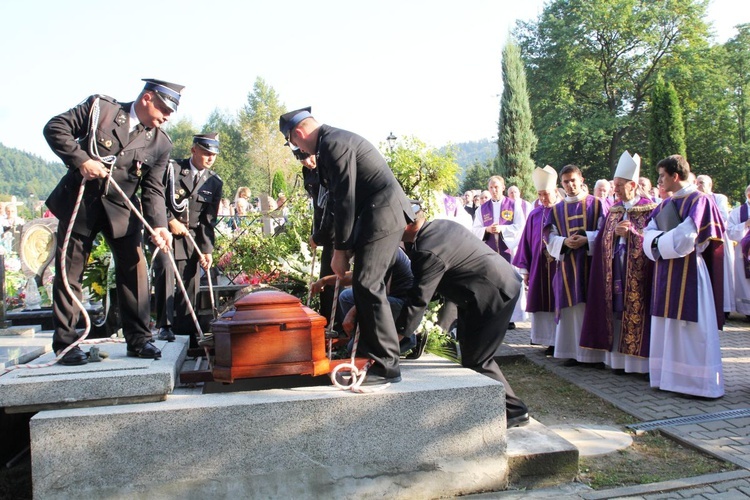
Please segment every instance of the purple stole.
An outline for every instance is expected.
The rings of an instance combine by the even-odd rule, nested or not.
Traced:
[[[443,203],[445,211],[445,214],[451,217],[456,217],[457,213],[458,206],[456,198],[443,193]]]
[[[527,220],[515,255],[512,264],[517,267],[527,270],[529,274],[526,311],[531,313],[540,312],[554,312],[554,298],[552,290],[553,278],[557,267],[555,259],[548,254],[544,241],[543,231],[552,214],[552,207],[539,206],[531,211]]]
[[[586,302],[586,291],[589,280],[590,257],[588,256],[587,245],[577,249],[566,249],[559,264],[553,280],[553,288],[555,292],[555,309],[558,319],[560,310],[569,307]],[[582,200],[578,202],[561,202],[554,206],[552,218],[560,236],[567,237],[581,231],[595,231],[600,216],[606,215],[600,200],[589,194]],[[549,236],[549,226],[545,231],[545,241]]]
[[[511,252],[503,239],[502,234],[490,234],[485,232],[483,239],[489,247],[498,253],[510,263],[511,259]],[[512,224],[515,216],[514,210],[515,206],[515,201],[505,196],[501,202],[500,219],[497,223],[503,225]],[[480,210],[483,226],[488,227],[495,223],[493,219],[493,201],[490,200],[481,205]]]
[[[632,228],[626,237],[624,266],[618,270],[620,260],[620,237],[615,234],[615,228],[623,219],[626,212],[620,200],[611,207],[606,219],[596,238],[591,268],[588,298],[582,326],[580,346],[588,348],[611,351],[616,347],[616,352],[641,357],[649,357],[650,333],[650,321],[651,279],[653,275],[653,264],[643,252],[643,232],[656,205],[650,199],[643,197],[627,212]],[[614,332],[613,321],[616,313],[621,313],[622,324],[619,345],[613,346]],[[628,298],[617,305],[617,296]]]
[[[741,239],[740,244],[742,251],[742,255],[744,266],[745,275],[746,279],[750,279],[750,231]],[[740,208],[740,222],[743,223],[748,220],[749,215],[748,204],[746,201]]]
[[[697,255],[694,251],[684,257],[664,260],[660,258],[655,262],[651,312],[655,316],[693,322],[698,322]],[[723,243],[724,223],[716,206],[709,198],[698,191],[694,191],[684,196],[667,198],[652,213],[653,219],[666,203],[674,203],[683,222],[688,217],[692,218],[698,231],[696,245],[709,242],[709,246],[703,252],[704,260],[709,271],[716,309],[719,329],[723,327]]]

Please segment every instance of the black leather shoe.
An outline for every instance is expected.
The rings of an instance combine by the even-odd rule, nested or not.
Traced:
[[[529,423],[529,416],[527,412],[523,414],[512,417],[507,417],[507,429],[523,426]]]
[[[58,363],[62,365],[71,366],[82,365],[87,364],[88,358],[87,354],[82,351],[79,347],[75,347],[66,353],[58,362]]]
[[[154,359],[156,360],[161,358],[161,351],[150,341],[140,347],[136,348],[127,347],[127,357],[135,357],[149,359]]]
[[[507,330],[515,330],[516,328],[516,324],[514,322],[510,322],[508,325]]]
[[[171,329],[172,328],[166,327],[165,328],[161,328],[157,336],[158,341],[159,340],[171,342],[175,341],[175,335]]]
[[[551,346],[547,347],[544,353],[545,355],[549,357],[554,356],[555,347],[554,346]]]
[[[421,357],[425,350],[428,338],[428,334],[416,334],[416,346],[412,349],[410,353],[405,356],[406,359],[417,359]]]
[[[385,377],[376,375],[372,375],[368,373],[360,386],[370,386],[383,385],[389,383],[396,383],[401,382],[402,379],[400,375],[393,377]]]

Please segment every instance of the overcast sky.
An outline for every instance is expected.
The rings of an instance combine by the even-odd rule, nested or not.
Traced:
[[[258,75],[274,88],[289,110],[310,105],[319,121],[356,132],[378,145],[392,132],[398,136],[414,135],[434,146],[495,136],[501,85],[501,50],[517,19],[532,20],[541,12],[544,0],[381,0],[253,1],[229,0],[197,1],[189,0],[69,1],[1,0],[0,60],[2,69],[0,83],[0,143],[56,161],[41,134],[47,119],[72,107],[92,93],[104,93],[124,102],[134,99],[142,87],[141,78],[153,77],[186,85],[179,110],[171,119],[188,118],[199,128],[214,108],[233,114],[243,106]],[[750,1],[713,0],[709,12],[720,42],[734,35],[733,25],[750,22]]]

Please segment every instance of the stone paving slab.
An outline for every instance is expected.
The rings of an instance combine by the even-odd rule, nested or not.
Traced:
[[[127,357],[125,343],[110,343],[96,344],[101,350],[108,353],[109,357],[101,362],[75,366],[54,365],[42,368],[19,368],[0,376],[0,406],[9,412],[24,412],[45,409],[97,404],[120,404],[136,401],[163,400],[174,388],[178,369],[182,364],[187,351],[187,337],[172,342],[154,341],[162,351],[162,359],[152,360]],[[54,359],[54,353],[50,352],[34,360],[34,364],[43,364]],[[83,344],[82,349],[87,352],[92,346]]]
[[[570,424],[568,425],[557,425],[549,426],[549,429],[574,445],[578,448],[580,456],[592,456],[601,455],[624,449],[632,445],[633,440],[629,434],[611,426]]]
[[[52,332],[48,331],[41,331],[41,327],[37,326],[14,326],[3,330],[6,334],[0,334],[0,371],[14,365],[26,363],[46,353],[51,351],[52,337]]]

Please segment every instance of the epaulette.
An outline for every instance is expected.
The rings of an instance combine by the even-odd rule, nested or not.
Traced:
[[[159,126],[158,130],[163,133],[165,137],[169,140],[170,144],[174,143],[173,142],[171,138],[167,132],[160,127]]]
[[[213,176],[214,176],[219,180],[223,182],[223,180],[216,171],[214,171],[209,169],[209,173]]]
[[[102,100],[107,101],[114,104],[119,104],[117,100],[109,96],[100,94],[97,94],[97,97],[99,97],[101,101]]]

